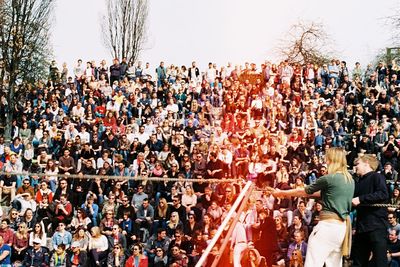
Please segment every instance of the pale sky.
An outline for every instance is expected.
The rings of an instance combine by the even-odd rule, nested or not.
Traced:
[[[335,45],[341,59],[347,61],[350,68],[358,60],[364,66],[372,60],[377,51],[391,44],[390,39],[391,29],[385,25],[385,17],[392,14],[399,5],[399,0],[390,0],[380,3],[375,1],[349,0],[324,1],[314,0],[282,0],[276,1],[258,0],[150,0],[147,50],[142,53],[141,60],[149,63],[155,68],[162,59],[166,64],[183,65],[189,66],[194,59],[202,69],[209,62],[215,62],[218,66],[225,65],[229,61],[235,64],[242,64],[247,61],[259,64],[267,60],[277,61],[279,59],[274,51],[280,39],[284,38],[290,26],[299,20],[322,22]],[[77,59],[81,57],[84,61],[105,59],[111,64],[111,55],[103,45],[100,28],[100,18],[105,8],[104,0],[57,0],[52,42],[54,46],[54,54],[59,65],[66,61],[71,73]]]

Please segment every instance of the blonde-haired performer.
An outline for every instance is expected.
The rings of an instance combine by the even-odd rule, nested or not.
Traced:
[[[350,245],[351,227],[349,215],[351,208],[355,185],[351,175],[347,170],[346,151],[342,148],[333,147],[327,150],[326,155],[326,162],[328,166],[328,174],[317,179],[315,183],[302,188],[283,191],[275,188],[273,195],[277,197],[293,197],[320,196],[323,204],[323,209],[320,214],[320,221],[314,228],[309,237],[308,247],[306,256],[305,267],[321,267],[325,264],[326,267],[338,267],[342,266],[342,255],[349,256],[350,252]]]
[[[356,182],[353,204],[356,208],[357,213],[356,228],[352,252],[353,267],[372,266],[379,267],[384,266],[388,266],[388,257],[391,258],[391,254],[387,254],[387,218],[388,216],[386,207],[371,207],[365,205],[387,203],[389,196],[385,178],[382,174],[376,172],[379,162],[375,155],[371,154],[364,154],[355,159],[355,171],[359,178]],[[373,254],[370,265],[369,266],[369,254]]]

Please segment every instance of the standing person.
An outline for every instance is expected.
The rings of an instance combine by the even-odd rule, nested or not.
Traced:
[[[275,189],[274,195],[277,197],[304,197],[312,194],[321,196],[323,205],[323,209],[320,214],[320,221],[314,228],[310,236],[308,246],[305,267],[321,267],[325,264],[326,267],[338,267],[342,266],[342,254],[349,255],[349,237],[351,230],[349,215],[355,185],[351,175],[347,169],[346,152],[343,148],[333,147],[326,151],[326,162],[328,166],[328,174],[317,179],[314,184],[301,188],[283,191]]]
[[[355,170],[358,176],[360,177],[356,183],[354,197],[352,201],[354,207],[356,207],[357,215],[356,233],[354,239],[352,251],[352,258],[354,267],[368,266],[369,256],[372,251],[373,257],[373,266],[379,267],[388,265],[387,258],[387,231],[388,227],[387,218],[387,209],[384,207],[370,207],[362,205],[385,203],[389,198],[389,194],[385,182],[385,178],[382,174],[375,172],[380,163],[374,154],[365,154],[356,159],[355,164]]]
[[[245,229],[243,225],[239,220],[235,225],[234,227],[235,227],[232,233],[231,242],[231,252],[233,256],[233,266],[236,267],[241,266],[240,261],[242,253],[247,249],[247,242],[246,233]],[[233,219],[232,217],[229,222],[232,223]]]
[[[270,216],[268,210],[263,209],[259,212],[260,224],[259,228],[260,232],[260,238],[255,243],[256,248],[259,252],[261,256],[265,257],[267,266],[272,266],[274,262],[274,258],[273,256],[275,252],[279,251],[278,242],[278,236],[275,223],[272,217]],[[268,240],[268,242],[264,241]]]

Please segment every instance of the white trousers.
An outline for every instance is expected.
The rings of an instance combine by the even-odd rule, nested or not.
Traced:
[[[234,247],[234,249],[233,254],[234,252],[233,259],[233,266],[236,267],[241,267],[241,263],[240,263],[242,256],[242,252],[247,249],[247,244],[245,243],[237,243]]]
[[[314,228],[312,232],[309,237],[306,256],[305,267],[322,267],[325,263],[327,267],[342,267],[342,244],[345,236],[346,230],[346,223],[338,221],[323,220],[318,223]]]

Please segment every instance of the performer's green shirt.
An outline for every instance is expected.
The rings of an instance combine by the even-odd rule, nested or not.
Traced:
[[[305,187],[305,192],[308,194],[312,194],[318,191],[321,191],[321,197],[323,204],[323,211],[333,212],[340,216],[344,221],[350,212],[352,207],[352,199],[354,194],[355,184],[353,179],[347,181],[344,175],[340,173],[330,174],[321,177],[317,179],[315,183],[312,184]]]

